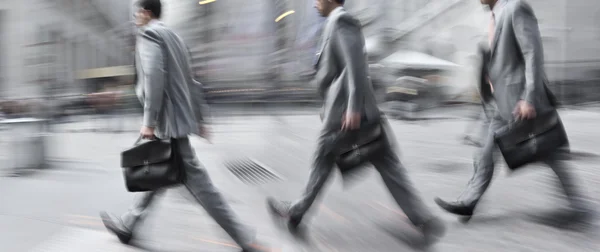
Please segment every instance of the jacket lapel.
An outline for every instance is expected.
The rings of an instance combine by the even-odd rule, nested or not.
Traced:
[[[331,31],[333,24],[338,17],[344,13],[343,9],[340,10],[335,12],[329,17],[328,17],[323,30],[321,36],[320,44],[318,46],[318,50],[316,55],[315,66],[317,66],[320,61],[322,53],[330,38],[332,31]]]
[[[494,33],[493,41],[491,45],[491,54],[490,59],[492,55],[493,56],[496,50],[497,44],[499,40],[501,32],[503,27],[504,21],[504,16],[505,11],[500,11],[499,15],[496,22],[496,25]]]
[[[325,46],[327,43],[330,37],[329,24],[329,22],[328,22],[323,30],[320,41],[320,43],[318,46],[318,50],[316,54],[315,67],[320,62],[321,56]]]

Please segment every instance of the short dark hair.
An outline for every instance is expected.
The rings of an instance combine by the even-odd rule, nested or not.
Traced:
[[[161,17],[162,11],[162,5],[160,0],[141,0],[136,4],[142,9],[150,11],[152,13],[153,17],[158,19]]]
[[[345,2],[345,0],[335,0],[336,2],[343,5]]]

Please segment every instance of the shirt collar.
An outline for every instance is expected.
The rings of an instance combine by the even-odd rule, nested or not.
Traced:
[[[337,12],[339,12],[343,11],[343,7],[341,6],[336,7],[329,15],[330,17],[335,15],[339,13]]]
[[[493,10],[491,10],[494,16],[496,21],[497,21],[501,14],[504,6],[506,4],[506,0],[498,0],[492,9]]]
[[[333,21],[333,17],[337,16],[341,12],[344,10],[342,6],[338,6],[328,15],[323,28],[322,32],[325,33],[331,28],[328,28],[332,25]]]
[[[161,25],[163,24],[162,21],[161,21],[157,19],[152,19],[145,25],[141,27],[139,27],[139,32],[142,33],[149,27],[151,27],[157,25]]]

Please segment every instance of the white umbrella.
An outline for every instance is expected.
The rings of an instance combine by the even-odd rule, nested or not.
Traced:
[[[391,68],[410,69],[430,69],[451,70],[460,66],[452,62],[437,58],[430,55],[419,52],[402,50],[396,52],[382,60],[380,63],[386,66]]]

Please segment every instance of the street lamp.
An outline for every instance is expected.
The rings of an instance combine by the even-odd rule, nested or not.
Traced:
[[[288,16],[295,13],[295,11],[293,10],[289,10],[291,11],[288,11],[282,14],[274,20],[276,21],[274,22],[278,22],[280,21],[287,16]]]
[[[198,3],[201,5],[212,3],[216,1],[217,0],[203,0]]]

